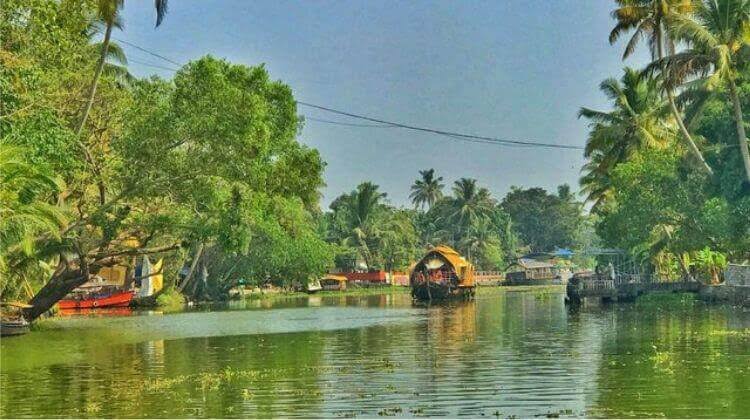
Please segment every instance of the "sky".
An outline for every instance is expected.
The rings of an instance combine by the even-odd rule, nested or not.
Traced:
[[[623,43],[610,46],[607,38],[613,23],[610,14],[615,2],[605,0],[386,1],[380,0],[356,1],[231,1],[171,0],[165,21],[156,29],[152,0],[125,1],[124,30],[112,35],[182,64],[207,54],[248,65],[264,64],[272,77],[290,85],[297,100],[391,121],[432,128],[505,139],[584,146],[587,133],[587,122],[576,117],[580,106],[606,110],[610,107],[597,85],[605,78],[619,77],[625,65],[640,67],[646,62],[645,44],[631,60],[621,62]],[[514,186],[526,188],[540,186],[551,191],[566,182],[576,191],[584,158],[580,150],[547,149],[463,142],[443,136],[394,128],[330,125],[312,119],[323,119],[359,124],[363,122],[300,106],[299,113],[308,118],[298,140],[319,150],[326,164],[322,206],[326,207],[335,197],[368,180],[378,184],[393,205],[409,206],[409,189],[421,169],[434,168],[448,187],[459,177],[475,178],[499,200]],[[174,65],[123,43],[133,74],[172,77]]]

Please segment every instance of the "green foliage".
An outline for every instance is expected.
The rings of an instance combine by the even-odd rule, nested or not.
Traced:
[[[88,102],[92,78],[103,47],[94,38],[96,24],[117,25],[121,1],[92,2],[75,0],[3,1],[0,30],[3,34],[0,55],[0,124],[4,153],[23,148],[30,181],[54,173],[62,179],[51,190],[37,193],[15,181],[3,184],[3,211],[12,211],[18,216],[3,218],[4,241],[3,264],[18,264],[29,259],[30,266],[45,267],[46,272],[34,271],[39,279],[49,278],[49,267],[59,264],[57,274],[87,269],[94,272],[107,263],[129,264],[131,254],[171,251],[173,259],[186,256],[174,253],[178,247],[205,244],[219,262],[230,261],[225,271],[211,271],[210,277],[219,293],[231,285],[237,273],[256,280],[271,277],[275,282],[302,282],[331,265],[332,251],[318,236],[318,226],[311,213],[317,210],[324,165],[317,151],[296,142],[301,122],[290,87],[271,78],[262,66],[250,67],[208,57],[186,64],[170,81],[157,78],[124,81],[124,73],[113,66],[127,63],[117,44],[108,45],[104,71],[94,83],[97,87],[89,114],[80,136],[74,132],[81,119],[81,104]],[[43,247],[24,246],[24,254],[13,252],[27,238],[44,236]],[[68,214],[67,229],[50,219],[52,210]],[[22,212],[30,213],[33,208],[38,223],[19,223]],[[75,249],[77,258],[69,260],[70,248]],[[175,270],[181,264],[167,264]],[[230,269],[235,264],[244,270]]]
[[[533,252],[545,252],[553,250],[557,247],[577,248],[579,241],[579,230],[584,220],[581,209],[581,204],[576,202],[566,193],[563,197],[552,194],[541,188],[522,189],[514,187],[503,200],[501,206],[513,222],[513,227],[521,239]],[[560,191],[566,191],[563,187]]]

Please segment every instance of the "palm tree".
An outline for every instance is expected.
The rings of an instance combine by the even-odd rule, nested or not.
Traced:
[[[494,226],[488,217],[480,217],[470,225],[464,237],[461,241],[461,250],[467,253],[467,258],[471,261],[475,260],[487,250],[491,248],[500,249],[500,240]]]
[[[469,225],[481,217],[488,217],[494,208],[494,204],[489,191],[483,187],[478,187],[476,179],[462,178],[454,182],[452,204],[453,212],[450,217],[465,233]]]
[[[673,135],[671,129],[664,122],[664,117],[670,112],[660,94],[657,81],[651,77],[642,77],[639,72],[626,67],[620,81],[613,78],[606,79],[600,85],[601,91],[609,98],[613,105],[613,110],[606,112],[582,107],[578,115],[591,121],[592,128],[583,154],[590,160],[583,169],[585,174],[581,179],[581,184],[588,195],[586,200],[594,202],[595,209],[602,205],[610,191],[609,174],[617,165],[626,161],[641,150],[651,147],[665,147]]]
[[[0,295],[7,297],[7,289],[19,286],[18,281],[25,282],[23,265],[36,260],[30,255],[36,255],[40,239],[46,235],[49,239],[58,238],[65,221],[64,214],[58,207],[48,203],[46,199],[61,190],[58,180],[28,164],[24,158],[26,154],[23,149],[4,143],[0,143]]]
[[[435,173],[434,169],[428,169],[419,171],[421,179],[416,180],[414,184],[411,187],[411,191],[410,197],[416,208],[420,208],[424,209],[425,203],[428,209],[432,207],[434,203],[442,197],[442,190],[445,185],[440,182],[444,179],[441,177],[434,177]]]
[[[615,0],[620,7],[611,13],[618,22],[610,33],[609,42],[613,45],[623,33],[633,30],[633,35],[627,44],[623,55],[623,59],[627,58],[635,49],[640,39],[648,38],[652,57],[661,62],[664,58],[665,28],[672,18],[690,13],[693,7],[693,0]],[[664,82],[663,87],[668,99],[671,111],[682,135],[687,143],[690,151],[700,163],[701,167],[709,174],[713,173],[686,127],[676,105],[673,91],[674,86]],[[674,45],[671,41],[665,43],[674,51]]]
[[[76,135],[80,135],[90,112],[96,92],[99,80],[106,63],[109,53],[110,48],[111,36],[113,28],[122,29],[122,20],[119,14],[124,4],[124,0],[98,0],[97,5],[97,19],[105,25],[105,29],[104,38],[101,44],[101,50],[92,82],[90,86],[86,103],[84,107],[82,115],[76,128]],[[156,12],[156,28],[160,25],[167,11],[167,6],[168,0],[154,0]]]
[[[704,83],[710,88],[725,84],[728,88],[734,113],[738,143],[747,179],[750,183],[750,158],[739,96],[736,84],[741,59],[750,49],[747,39],[747,30],[750,25],[750,0],[712,0],[697,2],[692,17],[676,14],[670,15],[670,34],[673,39],[685,42],[689,47],[672,55],[658,60],[647,67],[647,72],[661,72],[666,85],[672,87],[683,85],[694,79],[707,76]]]
[[[340,239],[343,245],[357,248],[360,255],[369,267],[373,263],[378,239],[377,231],[378,227],[377,216],[384,205],[386,194],[378,191],[379,187],[371,182],[363,182],[352,192],[336,199],[331,205],[333,212],[341,217],[343,226]]]

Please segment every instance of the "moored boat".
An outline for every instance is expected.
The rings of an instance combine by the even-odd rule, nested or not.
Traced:
[[[118,291],[98,293],[75,293],[58,302],[59,309],[86,309],[112,307],[128,307],[134,295],[134,291],[128,290],[118,290]]]
[[[16,319],[4,319],[0,320],[0,336],[4,337],[24,334],[29,331],[29,323],[23,318],[18,318]]]
[[[413,299],[426,301],[439,300],[456,297],[472,297],[475,291],[474,272],[474,266],[448,246],[441,245],[432,249],[411,268],[409,276]]]
[[[10,303],[1,303],[2,311],[0,311],[0,336],[5,337],[26,334],[29,330],[30,324],[23,316],[22,310],[30,308],[33,306],[17,302],[12,302]]]

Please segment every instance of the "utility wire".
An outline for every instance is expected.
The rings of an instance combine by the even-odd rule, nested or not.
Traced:
[[[171,67],[167,67],[137,60],[135,59],[128,59],[128,62],[130,62],[146,66],[175,72],[179,70]]]
[[[124,40],[112,37],[117,41],[130,46],[139,50],[170,63],[181,67],[184,65],[176,61],[170,59],[159,54],[137,45]]]
[[[468,134],[417,126],[395,122],[339,110],[323,106],[301,101],[296,101],[297,104],[308,107],[331,113],[380,124],[382,125],[369,125],[349,123],[328,120],[318,119],[318,122],[340,125],[369,127],[373,128],[388,127],[399,128],[436,134],[445,136],[453,139],[478,143],[522,146],[529,147],[539,147],[559,149],[578,150],[584,150],[584,147],[578,146],[560,144],[506,139]],[[162,55],[124,40],[113,38],[116,40],[165,61],[180,66],[184,65]],[[150,65],[153,67],[161,68],[173,71],[178,70],[169,68]],[[314,121],[314,118],[308,118]],[[144,65],[150,64],[140,63]]]
[[[396,127],[417,131],[426,132],[454,137],[452,136],[468,139],[481,140],[492,143],[521,145],[562,149],[582,150],[585,148],[578,146],[537,142],[504,139],[460,133],[429,128],[410,125],[366,116],[352,113],[301,101],[297,101],[298,104],[332,113],[346,116],[367,121],[390,125]]]
[[[324,119],[313,117],[305,116],[305,121],[311,121],[324,123],[336,125],[355,127],[361,127],[384,128],[397,128],[391,125],[379,124],[354,123],[350,123],[339,121]]]

